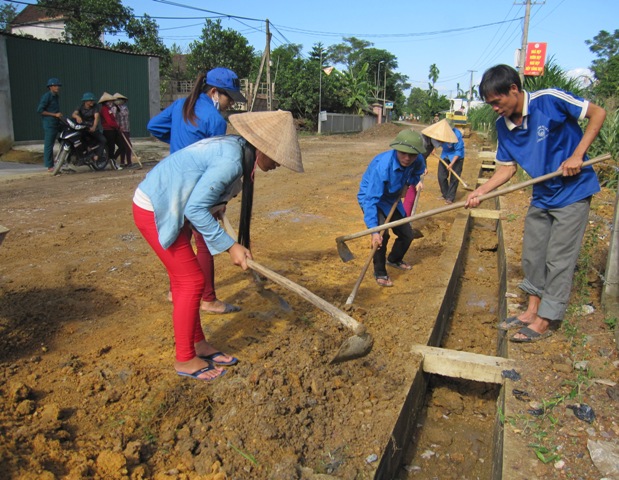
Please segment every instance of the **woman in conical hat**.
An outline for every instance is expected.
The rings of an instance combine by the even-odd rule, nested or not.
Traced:
[[[238,102],[248,102],[241,92],[239,77],[235,72],[222,66],[200,73],[196,79],[192,90],[188,97],[177,100],[149,121],[147,128],[152,135],[160,140],[170,144],[170,154],[199,141],[210,137],[225,135],[227,130],[227,123],[223,115]],[[241,307],[226,302],[218,298],[215,283],[215,266],[213,256],[209,251],[201,235],[194,231],[194,239],[199,261],[205,276],[205,287],[202,295],[201,310],[211,314],[229,314],[239,311]],[[171,302],[174,296],[169,292],[168,298]]]
[[[200,322],[200,300],[205,280],[191,243],[191,227],[202,235],[210,251],[215,254],[227,251],[233,264],[247,270],[247,259],[252,258],[250,249],[250,226],[253,197],[254,172],[256,168],[266,172],[282,166],[297,172],[304,172],[296,131],[290,111],[271,112],[254,112],[232,115],[229,120],[239,134],[207,138],[195,143],[170,155],[158,164],[139,185],[134,195],[133,210],[136,226],[167,269],[174,301],[173,320],[176,349],[175,371],[180,375],[204,381],[214,380],[226,372],[220,367],[237,364],[237,359],[220,351],[206,341]],[[232,238],[222,229],[213,213],[242,190],[239,239]]]

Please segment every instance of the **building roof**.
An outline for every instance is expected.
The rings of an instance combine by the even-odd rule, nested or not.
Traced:
[[[41,23],[45,23],[64,19],[64,14],[49,15],[46,8],[43,8],[36,5],[27,5],[15,18],[11,23],[12,28],[22,25],[29,25]]]

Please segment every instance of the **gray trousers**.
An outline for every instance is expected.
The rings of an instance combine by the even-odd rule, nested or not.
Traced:
[[[551,321],[563,321],[571,291],[573,275],[587,224],[591,198],[585,199],[559,209],[542,209],[530,206],[526,217],[522,253],[522,267],[525,277],[519,286],[526,293],[540,297],[541,301],[537,315]]]

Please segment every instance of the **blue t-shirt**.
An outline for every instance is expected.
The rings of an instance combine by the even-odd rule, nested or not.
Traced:
[[[572,155],[583,135],[578,121],[585,118],[589,102],[570,93],[557,89],[546,89],[530,93],[524,91],[523,121],[521,125],[517,126],[507,118],[501,116],[496,123],[499,143],[496,157],[498,163],[510,164],[517,163],[533,178],[557,171],[560,165]],[[541,209],[561,208],[586,198],[598,192],[600,189],[595,170],[591,166],[583,168],[578,175],[567,177],[559,176],[533,186],[532,205]]]
[[[216,108],[210,97],[203,93],[197,99],[195,107],[195,125],[185,121],[183,117],[183,105],[187,99],[180,99],[175,102],[149,121],[147,128],[151,134],[160,140],[170,144],[170,153],[173,153],[200,140],[216,136],[225,135],[227,127],[226,121]]]
[[[378,220],[378,208],[386,215],[390,210],[394,202],[400,198],[405,185],[415,185],[426,170],[426,164],[423,155],[418,155],[415,161],[408,167],[404,167],[398,162],[396,150],[390,150],[379,154],[372,160],[365,172],[360,183],[360,188],[357,196],[359,204],[364,212],[364,221],[368,229],[379,225]],[[403,217],[407,216],[400,201],[398,205],[398,210]]]

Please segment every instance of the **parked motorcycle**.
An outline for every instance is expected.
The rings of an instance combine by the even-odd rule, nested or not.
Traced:
[[[52,173],[55,175],[59,174],[64,167],[81,166],[85,165],[94,170],[101,170],[105,169],[109,161],[109,155],[107,145],[104,146],[103,154],[95,160],[94,158],[97,153],[97,143],[94,137],[88,134],[89,126],[77,123],[69,118],[64,118],[60,120],[64,125],[59,137],[61,148],[55,159]]]

